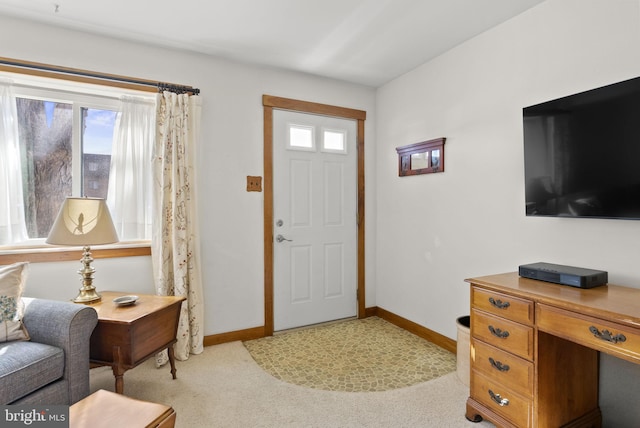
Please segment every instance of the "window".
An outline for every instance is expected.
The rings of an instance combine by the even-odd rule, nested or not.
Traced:
[[[113,131],[115,123],[117,103],[112,103],[111,109],[104,109],[105,101],[84,96],[80,98],[61,94],[54,94],[49,91],[18,91],[16,102],[18,117],[18,134],[23,175],[23,188],[24,208],[28,237],[33,240],[46,238],[61,205],[67,195],[107,198]],[[86,185],[92,181],[95,185]]]
[[[289,124],[289,137],[288,146],[290,149],[305,150],[315,150],[314,132],[314,128],[309,126]]]
[[[316,151],[316,130],[313,126],[309,126],[293,124],[288,124],[288,137],[287,148],[290,150]],[[320,151],[329,153],[346,154],[347,150],[346,144],[347,138],[346,130],[323,129],[318,134],[318,138],[322,141],[318,143]]]
[[[58,85],[28,84],[16,83],[13,87],[16,102],[20,163],[22,170],[22,194],[24,202],[24,216],[28,238],[27,242],[10,242],[11,246],[32,246],[42,244],[47,236],[60,207],[67,196],[81,196],[107,198],[109,190],[109,178],[112,168],[113,143],[117,119],[123,105],[120,99],[125,93],[114,88],[99,88],[99,92],[88,93],[85,85],[79,84],[71,90],[72,84]],[[156,97],[145,94],[145,99],[151,100]],[[128,237],[120,235],[120,239],[126,241]]]
[[[323,151],[328,152],[333,152],[346,153],[346,142],[347,136],[345,130],[332,130],[324,129],[323,132],[323,143],[322,147]]]
[[[88,197],[107,198],[114,128],[117,112],[111,110],[83,108],[81,116],[82,120],[81,128],[83,131],[81,135],[82,171],[82,183],[81,194]]]

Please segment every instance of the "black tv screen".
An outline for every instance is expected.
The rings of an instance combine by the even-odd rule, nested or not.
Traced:
[[[640,78],[636,78],[524,108],[523,113],[526,215],[531,216],[585,217],[602,218],[640,219]]]

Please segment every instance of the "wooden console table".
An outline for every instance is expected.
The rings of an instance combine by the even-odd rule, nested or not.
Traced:
[[[515,273],[510,273],[467,279],[471,286],[471,366],[470,395],[466,407],[466,418],[477,422],[485,418],[500,427],[600,427],[602,418],[598,403],[598,351],[640,364],[640,289],[611,285],[582,289],[524,278]]]
[[[176,342],[176,337],[181,305],[185,297],[145,295],[138,295],[139,299],[133,305],[125,306],[118,306],[113,302],[114,298],[127,295],[127,293],[106,291],[101,293],[103,300],[89,305],[95,308],[98,314],[98,323],[92,334],[90,341],[90,362],[95,365],[111,365],[115,378],[115,392],[122,394],[124,386],[123,377],[125,371],[136,366],[162,350],[167,349],[173,379],[176,379],[175,359],[172,345]]]

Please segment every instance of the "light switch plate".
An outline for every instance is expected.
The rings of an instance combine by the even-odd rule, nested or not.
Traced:
[[[258,176],[247,176],[247,192],[261,192],[262,190],[262,177]]]

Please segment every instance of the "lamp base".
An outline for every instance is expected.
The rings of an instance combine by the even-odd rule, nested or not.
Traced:
[[[78,296],[72,301],[76,303],[89,303],[101,300],[101,296],[96,292],[96,288],[92,285],[94,269],[91,265],[93,259],[91,256],[90,247],[86,245],[83,249],[83,258],[80,260],[83,265],[83,269],[79,270],[77,274],[80,274],[83,285],[79,290]]]
[[[87,303],[96,302],[101,300],[101,295],[96,292],[94,286],[90,289],[81,288],[77,297],[73,299],[73,303],[83,303],[83,304]]]

